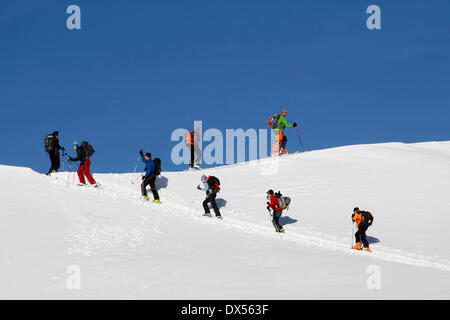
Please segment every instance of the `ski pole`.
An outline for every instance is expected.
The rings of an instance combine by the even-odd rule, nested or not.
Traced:
[[[138,156],[134,170],[133,175],[136,174],[137,169],[139,164],[139,160],[140,160]],[[131,179],[131,183],[133,184],[135,183],[137,179]]]
[[[303,151],[303,152],[305,151],[302,141],[300,134],[298,130],[298,127],[296,127],[297,134],[299,139],[300,144]]]
[[[65,159],[64,158],[65,154],[63,150],[62,157],[62,170],[64,173],[65,164]]]
[[[352,222],[352,226],[351,241],[351,247],[353,247],[353,243],[354,231],[354,222]]]
[[[73,186],[74,185],[75,171],[73,172],[72,181]],[[80,166],[77,162],[77,172]]]
[[[132,184],[136,183],[139,179],[139,178],[143,178],[141,177],[143,176],[139,175],[133,180],[132,179]]]
[[[68,171],[67,186],[69,183],[70,177],[70,173],[72,165],[72,163],[70,160],[69,163]]]

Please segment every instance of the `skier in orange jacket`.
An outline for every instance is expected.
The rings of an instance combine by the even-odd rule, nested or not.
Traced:
[[[371,213],[367,211],[362,211],[357,207],[353,209],[352,220],[356,225],[357,231],[355,234],[356,241],[356,245],[351,248],[357,250],[362,250],[361,241],[363,244],[364,250],[370,252],[369,244],[366,238],[366,232],[369,226],[371,226],[373,222],[373,217]]]

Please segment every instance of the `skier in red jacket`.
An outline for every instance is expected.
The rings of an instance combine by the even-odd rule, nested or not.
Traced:
[[[280,225],[279,220],[282,214],[282,210],[279,206],[278,198],[275,195],[273,190],[269,190],[267,193],[267,198],[270,202],[267,202],[267,209],[268,209],[270,213],[270,209],[274,210],[273,211],[272,215],[273,219],[273,222],[276,232],[285,232],[284,228]]]

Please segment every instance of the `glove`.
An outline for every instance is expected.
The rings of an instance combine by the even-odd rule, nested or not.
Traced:
[[[294,122],[293,126],[294,128],[298,126],[296,122]]]
[[[142,148],[139,152],[140,155],[143,156],[143,150]]]
[[[201,190],[201,188],[199,184],[197,187],[198,190]]]
[[[268,205],[267,208],[270,212],[270,205]]]

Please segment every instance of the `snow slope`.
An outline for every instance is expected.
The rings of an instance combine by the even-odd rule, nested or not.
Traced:
[[[353,146],[296,154],[196,172],[163,172],[157,183],[163,204],[159,205],[138,201],[139,185],[129,182],[137,176],[130,174],[99,174],[93,176],[104,185],[102,189],[75,186],[67,172],[48,177],[24,168],[0,166],[0,298],[55,298],[70,299],[93,298],[154,299],[279,299],[326,298],[337,299],[450,298],[450,238],[448,230],[450,223],[450,141],[413,144],[395,143]],[[373,250],[371,254],[350,250],[352,225],[350,218],[354,205],[369,210],[374,214],[375,222],[368,232]],[[201,217],[204,194],[196,189],[202,173],[219,176],[222,186],[219,198],[224,221]],[[275,233],[265,207],[265,192],[270,188],[281,191],[293,199],[290,210],[284,212],[285,235]],[[74,265],[81,269],[81,290],[69,290],[66,284],[68,277],[67,268]],[[381,290],[370,290],[367,285],[369,266],[377,266],[380,272]]]

